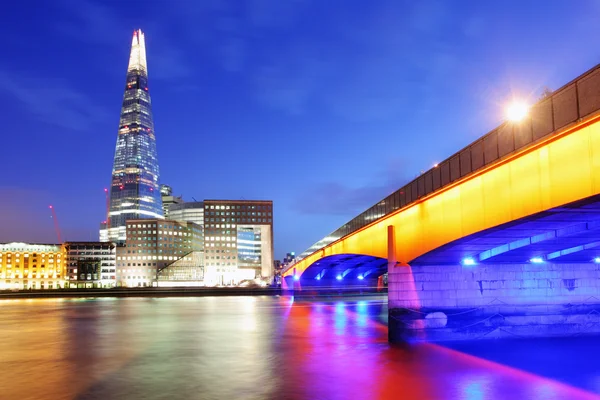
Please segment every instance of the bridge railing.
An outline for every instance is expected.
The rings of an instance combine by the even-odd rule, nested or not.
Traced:
[[[532,106],[528,118],[517,123],[506,122],[494,129],[391,194],[300,254],[298,260],[303,258],[357,230],[385,216],[451,184],[456,181],[502,160],[516,152],[531,146],[600,111],[600,64],[593,68],[536,103]]]

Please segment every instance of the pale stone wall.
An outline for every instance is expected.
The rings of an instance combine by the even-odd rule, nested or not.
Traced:
[[[457,265],[421,266],[398,266],[391,268],[388,274],[388,289],[390,316],[390,339],[401,338],[421,340],[448,340],[506,336],[540,336],[577,334],[600,332],[600,267],[596,264],[545,264],[513,264],[465,266]]]

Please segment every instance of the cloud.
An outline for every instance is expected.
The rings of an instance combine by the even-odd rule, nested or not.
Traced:
[[[310,188],[304,190],[305,195],[295,201],[293,208],[301,214],[314,215],[338,215],[351,216],[359,213],[382,198],[385,194],[385,186],[369,186],[353,188],[340,183],[332,182],[325,182],[317,184]]]
[[[56,126],[73,130],[85,130],[95,122],[103,121],[109,114],[101,107],[94,104],[92,98],[74,89],[73,85],[58,80],[54,81],[46,79],[42,80],[32,78],[33,74],[21,75],[0,70],[0,90],[18,100],[26,110],[36,116],[39,120]]]
[[[440,32],[442,22],[447,25],[448,12],[436,2],[426,2],[412,5],[384,2],[374,7],[358,21],[340,13],[318,40],[308,34],[300,34],[291,39],[283,39],[273,48],[254,60],[260,67],[255,69],[255,88],[257,100],[267,106],[291,114],[301,114],[310,108],[317,109],[353,122],[364,122],[388,120],[408,111],[412,114],[436,107],[428,99],[437,99],[436,92],[453,83],[451,77],[461,66],[453,45],[449,45]]]
[[[303,8],[311,2],[306,0],[288,0],[284,1],[278,0],[249,0],[247,3],[247,18],[251,25],[264,28],[274,28],[289,27],[295,23],[299,17]]]
[[[401,187],[407,180],[404,171],[404,161],[400,159],[389,160],[386,168],[371,180],[374,184],[354,187],[337,182],[322,182],[306,188],[301,193],[294,201],[292,207],[298,214],[311,215],[342,215],[351,218],[373,205]]]
[[[174,87],[183,86],[188,86],[188,82],[181,82],[182,79],[190,77],[193,73],[193,69],[188,63],[182,50],[177,47],[172,47],[164,43],[158,42],[154,48],[148,49],[148,73],[150,79],[165,80],[179,80],[182,85],[174,85]]]
[[[82,0],[72,1],[64,0],[56,3],[66,11],[63,15],[68,21],[57,24],[61,32],[86,43],[111,45],[114,43],[119,43],[118,39],[122,30],[119,23],[119,15],[109,8],[94,1]]]
[[[290,114],[295,115],[302,114],[305,110],[306,106],[314,92],[314,88],[319,72],[318,63],[314,58],[297,64],[301,69],[294,72],[289,71],[295,67],[290,64],[285,65],[281,64],[277,64],[261,67],[255,76],[254,81],[257,92],[256,96],[260,102],[272,108],[282,110]],[[289,75],[292,74],[293,78]]]
[[[79,0],[75,3],[65,0],[62,4],[65,11],[66,21],[59,28],[63,33],[80,41],[94,45],[101,44],[122,50],[125,45],[130,45],[131,35],[136,26],[130,26],[126,18],[115,10],[98,2],[87,0]],[[141,29],[146,32],[151,32],[150,36],[146,37],[149,71],[154,79],[175,81],[192,76],[193,70],[186,56],[184,47],[186,43],[179,38],[174,38],[168,34],[163,20],[154,20],[148,19]],[[128,36],[125,29],[128,25],[131,29]],[[158,12],[161,18],[166,18],[163,13]]]

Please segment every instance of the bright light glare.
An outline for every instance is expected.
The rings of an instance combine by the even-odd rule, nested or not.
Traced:
[[[519,101],[515,101],[509,105],[506,110],[506,115],[509,120],[514,122],[518,122],[522,120],[527,116],[529,111],[529,107],[526,103]]]
[[[321,278],[318,274],[315,278],[316,280],[320,280]]]
[[[341,275],[337,275],[336,278],[338,280],[342,280],[342,276]]]
[[[595,257],[594,260],[595,263],[600,263],[600,257]]]
[[[469,257],[470,258],[467,258],[463,259],[462,263],[467,266],[471,266],[476,264],[474,259]]]
[[[540,257],[534,257],[530,259],[530,262],[533,263],[543,263],[544,261],[544,259]]]
[[[294,280],[298,281],[300,279],[299,275],[294,275]]]
[[[359,280],[363,280],[365,278],[361,275],[357,275],[359,276],[357,277]]]

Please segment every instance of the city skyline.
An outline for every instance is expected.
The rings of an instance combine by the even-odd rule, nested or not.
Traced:
[[[13,56],[0,62],[0,102],[4,109],[0,127],[15,135],[5,135],[5,147],[12,149],[0,162],[10,173],[0,186],[6,201],[0,220],[7,229],[0,241],[57,242],[47,205],[54,204],[65,240],[97,239],[97,222],[104,219],[104,188],[114,146],[117,101],[122,92],[122,72],[129,49],[125,44],[132,30],[139,26],[151,33],[153,90],[161,159],[161,180],[185,198],[266,198],[274,200],[276,259],[293,250],[299,253],[418,174],[495,126],[502,118],[502,103],[514,92],[536,99],[544,86],[555,89],[577,73],[598,63],[600,49],[592,40],[600,32],[592,17],[598,11],[594,2],[582,2],[576,10],[564,2],[549,2],[543,11],[527,4],[485,5],[468,2],[452,10],[430,3],[375,6],[366,11],[357,3],[349,4],[340,16],[335,6],[319,6],[309,2],[263,9],[255,5],[243,10],[233,7],[185,4],[168,10],[157,2],[142,10],[133,1],[118,12],[114,6],[88,0],[75,6],[42,5],[45,20],[59,19],[60,29],[36,15],[26,28],[8,22],[1,28],[8,39],[4,47]],[[11,3],[6,15],[25,16],[27,9]],[[558,23],[574,28],[562,33],[547,30]],[[220,148],[227,142],[226,157],[206,149]],[[190,25],[194,18],[208,23]],[[69,173],[70,180],[55,179]],[[505,30],[508,19],[511,23],[510,33]],[[243,37],[236,31],[246,26]],[[409,39],[419,37],[418,46]]]

